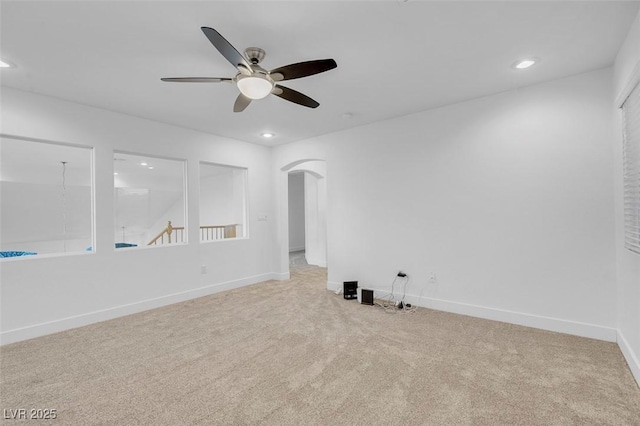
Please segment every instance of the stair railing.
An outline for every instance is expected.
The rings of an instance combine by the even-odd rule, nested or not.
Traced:
[[[162,230],[157,236],[150,241],[147,245],[161,245],[165,244],[165,238],[166,240],[166,244],[178,243],[179,242],[184,242],[184,227],[176,227],[172,226],[172,222],[168,221],[167,227]],[[173,235],[175,230],[175,236]]]
[[[229,225],[214,225],[200,226],[200,234],[201,241],[211,241],[232,238],[236,238],[237,234],[237,224],[233,224]],[[146,245],[159,245],[176,243],[180,242],[180,243],[184,242],[184,227],[174,227],[171,221],[168,221],[168,225],[154,238]]]

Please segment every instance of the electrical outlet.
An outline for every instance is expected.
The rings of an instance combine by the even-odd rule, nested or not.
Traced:
[[[429,276],[429,283],[432,284],[437,284],[437,278],[435,273],[433,272],[431,272]]]
[[[207,274],[207,266],[205,265],[201,265],[201,274]]]

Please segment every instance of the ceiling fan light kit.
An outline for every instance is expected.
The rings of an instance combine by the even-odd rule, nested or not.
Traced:
[[[241,93],[253,100],[261,99],[270,94],[274,87],[274,81],[266,75],[262,75],[258,73],[250,76],[240,74],[236,79],[237,86]]]
[[[307,61],[288,65],[268,71],[259,65],[265,56],[265,51],[257,47],[250,47],[244,50],[244,57],[223,37],[214,29],[207,27],[201,27],[204,34],[214,46],[239,72],[232,78],[206,77],[192,77],[162,78],[161,80],[167,82],[202,82],[206,83],[217,82],[234,82],[240,91],[233,108],[234,112],[242,112],[254,100],[262,99],[271,94],[291,102],[310,108],[317,108],[320,104],[304,94],[275,83],[282,81],[305,77],[327,71],[338,67],[334,59],[327,59]]]

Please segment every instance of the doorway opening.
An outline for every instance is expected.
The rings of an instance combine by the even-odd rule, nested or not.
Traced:
[[[305,172],[297,171],[288,174],[288,209],[289,219],[288,223],[289,235],[289,263],[290,267],[298,265],[309,265],[306,259],[305,216]]]
[[[281,169],[283,173],[284,194],[288,194],[281,200],[287,205],[283,205],[286,216],[282,215],[283,219],[286,217],[286,223],[282,223],[283,237],[281,264],[284,270],[290,271],[292,268],[310,266],[327,267],[327,243],[326,206],[326,164],[324,160],[308,159],[291,163]]]

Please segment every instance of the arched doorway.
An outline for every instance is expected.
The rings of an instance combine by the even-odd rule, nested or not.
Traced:
[[[301,251],[300,243],[304,245],[304,259],[307,264],[323,267],[327,267],[327,248],[326,237],[327,233],[326,216],[326,161],[316,159],[306,159],[293,162],[281,168],[281,187],[280,208],[282,220],[280,224],[281,258],[281,270],[289,271],[290,249]],[[291,218],[291,214],[297,214],[290,202],[303,203],[304,217]],[[291,188],[296,188],[296,194],[290,194]],[[292,186],[292,176],[296,183]],[[299,230],[302,225],[305,231]],[[298,235],[290,235],[293,231]],[[303,186],[301,191],[299,185]]]

